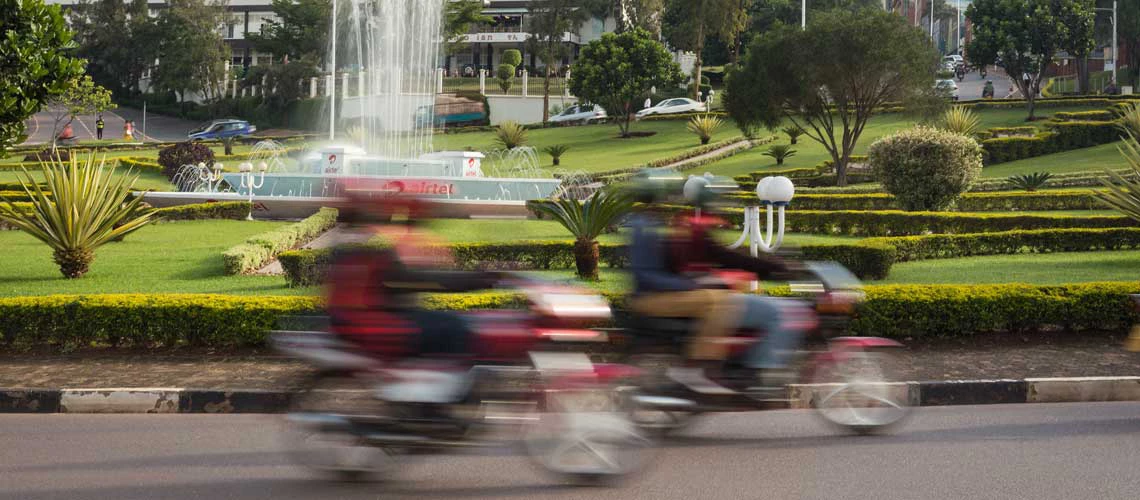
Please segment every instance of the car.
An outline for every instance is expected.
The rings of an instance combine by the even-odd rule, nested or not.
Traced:
[[[193,141],[219,139],[234,137],[240,137],[252,135],[258,129],[244,120],[230,119],[211,121],[190,132],[187,137]]]
[[[571,106],[556,115],[551,117],[549,121],[552,123],[587,123],[603,121],[608,118],[606,111],[599,105],[584,104]]]
[[[955,54],[951,54],[944,57],[943,59],[944,63],[947,62],[954,63],[952,64],[956,65],[964,63],[964,58],[960,55]]]
[[[955,101],[959,99],[959,90],[957,84],[951,79],[942,79],[936,81],[934,85],[935,90],[947,98]]]
[[[672,98],[663,100],[655,105],[641,110],[636,113],[636,117],[640,119],[648,116],[655,115],[701,112],[706,112],[707,108],[706,104],[687,98]]]

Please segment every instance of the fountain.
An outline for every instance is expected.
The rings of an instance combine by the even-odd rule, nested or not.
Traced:
[[[485,177],[482,165],[484,154],[473,151],[433,151],[431,120],[416,120],[417,112],[434,105],[436,93],[436,69],[439,65],[443,3],[438,0],[334,0],[334,26],[328,61],[342,72],[330,79],[330,90],[339,104],[330,106],[329,142],[301,157],[298,169],[286,169],[281,159],[282,146],[270,141],[258,143],[249,162],[255,165],[269,164],[262,183],[242,183],[242,173],[220,173],[234,194],[216,193],[216,199],[252,197],[255,204],[307,203],[314,206],[352,190],[397,191],[457,204],[476,212],[487,212],[486,206],[508,207],[497,212],[525,213],[525,200],[548,197],[558,189],[561,181],[544,176],[538,167],[537,154],[532,148],[517,148],[495,158],[496,173],[507,177]],[[218,183],[206,183],[207,191],[222,188]],[[186,185],[199,190],[202,184]]]

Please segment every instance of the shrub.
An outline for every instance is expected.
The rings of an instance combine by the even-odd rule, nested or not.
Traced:
[[[569,148],[569,146],[560,144],[545,147],[543,151],[548,154],[552,157],[552,162],[554,166],[559,166],[561,158]]]
[[[944,113],[941,123],[942,128],[947,131],[958,134],[968,136],[974,135],[977,131],[980,125],[980,117],[970,109],[962,106],[955,106]]]
[[[1010,186],[1016,189],[1021,189],[1030,192],[1034,192],[1046,185],[1053,175],[1047,172],[1038,172],[1030,174],[1016,175],[1008,177],[1006,181]]]
[[[1130,170],[1123,174],[1105,169],[1110,179],[1101,179],[1102,184],[1109,190],[1097,194],[1098,199],[1106,205],[1137,221],[1140,221],[1140,140],[1135,136],[1130,134],[1129,138],[1124,141],[1121,151],[1129,164]]]
[[[244,220],[250,212],[251,206],[249,202],[239,201],[231,202],[213,202],[182,205],[156,209],[155,217],[165,221],[186,220],[223,219],[234,220]]]
[[[598,273],[599,247],[596,240],[599,236],[628,212],[633,204],[632,198],[625,191],[603,190],[594,193],[584,202],[574,199],[561,199],[534,206],[537,211],[563,225],[575,238],[573,253],[575,258],[577,276],[584,279],[597,279]]]
[[[57,148],[55,152],[52,152],[49,148],[38,152],[25,155],[23,159],[24,162],[49,162],[55,160],[66,161],[70,161],[70,153],[65,149]]]
[[[497,126],[495,142],[505,149],[513,149],[517,147],[525,145],[527,141],[527,133],[525,128],[517,122],[513,121],[506,121]]]
[[[1091,190],[1065,190],[1042,192],[1008,192],[966,193],[957,201],[956,210],[967,212],[1023,211],[1058,210],[1090,210],[1100,208],[1099,202],[1095,199]],[[900,207],[895,198],[888,194],[871,192],[861,193],[820,193],[812,191],[797,194],[793,202],[797,210],[898,210]],[[747,206],[757,205],[758,200],[754,192],[745,192],[739,191],[725,195],[726,199]]]
[[[522,62],[522,56],[520,51],[516,49],[509,49],[503,51],[501,58],[501,63],[517,68]]]
[[[227,275],[242,274],[256,270],[265,265],[282,252],[311,241],[335,225],[338,213],[335,208],[321,208],[317,213],[299,222],[248,238],[245,242],[228,249],[223,253],[224,270]]]
[[[1118,126],[1125,136],[1130,134],[1133,137],[1140,137],[1140,107],[1135,103],[1128,103],[1121,108]]]
[[[125,157],[121,157],[117,159],[118,167],[130,168],[140,172],[145,171],[160,172],[164,173],[164,168],[152,159],[147,158]]]
[[[515,73],[515,67],[508,64],[501,64],[497,67],[496,74],[496,80],[504,93],[509,92],[512,87]]]
[[[1051,138],[1053,145],[1052,151],[1065,151],[1090,147],[1114,142],[1120,139],[1121,135],[1118,121],[1062,121],[1060,122],[1046,122],[1045,127],[1054,134]]]
[[[1044,132],[1029,136],[1021,136],[994,138],[982,141],[982,146],[985,151],[986,164],[990,165],[1050,154],[1056,152],[1053,140],[1055,133],[1051,132]]]
[[[790,144],[794,145],[797,144],[798,137],[804,134],[804,131],[798,126],[792,126],[783,128],[782,130],[789,138]]]
[[[715,116],[706,114],[706,115],[695,116],[690,119],[686,129],[699,137],[701,145],[707,145],[711,139],[712,135],[723,125],[723,120]]]
[[[869,159],[876,176],[882,183],[887,192],[893,194],[904,209],[913,211],[943,209],[951,205],[979,177],[982,166],[982,149],[972,138],[936,129],[919,126],[913,129],[902,131],[879,140],[871,145]]]
[[[1097,110],[1077,112],[1058,112],[1053,114],[1050,118],[1057,121],[1112,121],[1118,118],[1112,110],[1104,109],[1106,110]]]
[[[172,179],[182,165],[196,165],[203,162],[208,166],[214,165],[214,152],[208,147],[199,143],[189,142],[183,142],[161,149],[158,156],[158,164],[162,167],[164,175]]]
[[[772,145],[762,154],[771,157],[775,159],[777,165],[782,165],[785,159],[795,155],[797,151],[791,149],[790,145]]]

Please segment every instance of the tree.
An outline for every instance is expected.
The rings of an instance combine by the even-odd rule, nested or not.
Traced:
[[[117,107],[111,100],[112,92],[96,84],[90,76],[85,76],[73,81],[71,86],[63,93],[53,97],[48,102],[48,111],[52,118],[52,152],[56,149],[57,139],[64,127],[71,124],[78,115],[100,114],[107,110]]]
[[[763,126],[773,130],[786,121],[805,131],[805,135],[824,146],[834,163],[839,186],[846,185],[847,164],[869,119],[888,101],[902,100],[931,88],[931,72],[939,60],[924,31],[908,25],[900,16],[878,10],[864,10],[853,16],[846,10],[835,10],[818,14],[809,20],[807,29],[782,25],[755,39],[737,67],[733,68],[726,77],[726,90],[723,96],[725,108],[743,130]]]
[[[1025,97],[1029,120],[1034,120],[1035,100],[1048,67],[1059,50],[1081,53],[1091,49],[1093,17],[1090,0],[977,0],[968,7],[966,14],[973,27],[973,37],[967,47],[968,54],[975,64],[995,64],[1002,67]]]
[[[464,37],[470,30],[471,25],[491,22],[492,18],[482,14],[483,4],[482,0],[441,0],[445,3],[444,20],[444,27],[445,49],[448,55],[455,53],[465,45]]]
[[[71,56],[76,46],[72,39],[72,34],[66,27],[58,6],[47,6],[40,0],[0,0],[0,153],[23,140],[25,129],[24,121],[37,112],[50,97],[63,93],[74,79],[83,74],[84,61]]]
[[[207,101],[220,97],[224,83],[225,63],[229,58],[229,48],[224,42],[218,28],[226,23],[228,17],[222,5],[212,0],[169,0],[169,7],[159,13],[159,28],[165,35],[159,51],[159,62],[153,81],[157,88],[178,93],[181,101],[185,102],[188,94],[201,93]]]
[[[868,150],[868,160],[876,177],[904,210],[913,211],[935,211],[948,209],[981,175],[983,149],[973,138],[951,131],[921,126],[911,129],[903,130],[874,142]]]
[[[568,197],[535,205],[535,210],[562,224],[575,238],[573,249],[577,275],[583,279],[597,280],[598,276],[599,248],[597,238],[633,208],[633,199],[624,191],[606,189],[594,193],[584,202],[572,197]]]
[[[614,0],[615,17],[617,21],[617,32],[624,32],[640,28],[645,30],[656,38],[661,36],[661,20],[664,10],[665,0]]]
[[[543,123],[549,121],[549,113],[550,79],[558,59],[567,53],[568,48],[564,39],[566,33],[577,31],[597,6],[587,0],[530,0],[529,9],[530,37],[527,42],[529,49],[535,53],[542,62],[543,66]]]
[[[513,84],[513,80],[516,74],[517,68],[522,62],[522,57],[521,52],[516,49],[509,49],[502,52],[501,63],[497,69],[496,76],[498,80],[500,87],[504,93],[509,91]]]
[[[321,61],[328,48],[328,33],[330,25],[331,9],[331,0],[273,0],[272,5],[277,19],[268,19],[262,26],[260,33],[251,33],[246,36],[258,51],[271,53],[279,58],[287,56],[292,59],[300,59],[307,56]]]
[[[745,29],[747,18],[747,9],[740,0],[667,0],[662,25],[663,36],[673,48],[693,52],[696,57],[691,79],[693,83],[691,91],[693,99],[700,100],[700,85],[702,73],[702,53],[708,38],[716,37],[727,43],[732,43],[740,32]]]
[[[68,18],[79,45],[78,54],[88,60],[87,71],[97,84],[104,85],[120,93],[126,93],[138,89],[139,80],[153,62],[157,54],[157,46],[162,37],[157,31],[156,20],[148,15],[147,0],[81,0],[73,9]]]
[[[622,137],[629,137],[629,130],[635,103],[647,96],[652,88],[667,88],[677,86],[683,79],[679,65],[673,61],[670,53],[645,30],[637,29],[620,34],[606,33],[600,39],[591,42],[581,49],[579,56],[572,68],[573,77],[570,83],[570,90],[581,99],[601,105],[618,124]]]

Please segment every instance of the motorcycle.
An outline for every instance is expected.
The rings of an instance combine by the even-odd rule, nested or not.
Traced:
[[[370,356],[324,329],[274,332],[270,341],[277,350],[303,360],[316,367],[316,373],[292,399],[286,421],[295,458],[303,464],[346,480],[365,479],[391,471],[401,456],[504,444],[493,437],[496,430],[519,431],[525,452],[545,469],[576,481],[593,483],[623,477],[642,467],[651,443],[629,418],[613,388],[636,373],[628,366],[595,363],[578,350],[582,346],[608,342],[607,334],[586,327],[612,316],[606,299],[589,292],[524,280],[519,287],[527,299],[528,311],[486,311],[467,315],[474,328],[471,359],[464,362],[418,359],[387,363]]]
[[[697,415],[712,412],[728,412],[794,408],[813,408],[826,420],[852,432],[866,434],[883,431],[901,422],[912,411],[907,384],[889,382],[885,374],[898,361],[892,353],[903,345],[885,338],[841,336],[856,306],[864,297],[857,278],[838,264],[806,263],[813,280],[791,283],[792,292],[810,304],[815,317],[804,345],[817,345],[816,351],[802,350],[795,355],[788,383],[779,397],[762,397],[716,384],[693,387],[675,377],[675,370],[684,360],[682,354],[692,329],[692,320],[630,317],[625,330],[627,363],[643,372],[630,396],[634,420],[649,432],[663,434],[678,432],[689,426]],[[761,332],[739,331],[735,336],[723,340],[730,345],[730,355],[722,369],[727,373],[736,373],[739,379],[756,380],[756,373],[742,364],[749,347],[763,339]],[[730,272],[723,275],[725,284],[741,289],[756,278]]]

